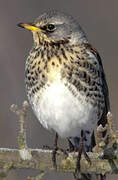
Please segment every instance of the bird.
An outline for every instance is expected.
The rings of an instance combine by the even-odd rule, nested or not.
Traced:
[[[101,124],[104,126],[107,121],[106,115],[110,111],[109,94],[106,78],[100,56],[96,49],[90,44],[84,31],[77,20],[67,13],[56,10],[49,10],[43,13],[31,23],[19,23],[18,26],[31,31],[33,35],[33,45],[26,60],[25,69],[25,81],[27,97],[36,116],[44,128],[56,132],[55,145],[57,147],[58,136],[64,138],[68,138],[69,143],[70,150],[79,149],[81,144],[83,149],[80,154],[84,151],[86,152],[91,151],[93,140],[92,136],[96,125]],[[80,157],[78,154],[78,160]]]

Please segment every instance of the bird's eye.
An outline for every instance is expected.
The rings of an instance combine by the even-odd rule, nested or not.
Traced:
[[[50,31],[51,32],[55,30],[55,25],[53,24],[48,24],[47,27],[47,31]]]

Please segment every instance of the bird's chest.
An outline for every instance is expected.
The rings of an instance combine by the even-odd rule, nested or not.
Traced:
[[[63,137],[78,136],[80,133],[81,129],[89,129],[87,130],[93,129],[96,123],[97,116],[97,112],[96,108],[91,105],[87,100],[86,102],[86,97],[78,92],[76,92],[76,96],[70,91],[67,85],[63,81],[59,80],[55,82],[54,82],[48,86],[43,90],[42,94],[39,99],[38,93],[36,94],[35,95],[31,101],[33,105],[33,109],[38,119],[45,128],[55,130],[59,135]]]

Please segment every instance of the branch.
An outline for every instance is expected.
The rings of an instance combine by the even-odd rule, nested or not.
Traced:
[[[53,166],[52,165],[52,151],[48,150],[36,149],[27,149],[25,153],[23,149],[23,152],[21,153],[22,150],[14,149],[1,148],[0,151],[0,168],[5,168],[6,170],[6,167],[10,169],[13,168],[29,168],[36,169],[41,171],[45,171],[54,170]],[[91,160],[91,165],[85,160],[84,156],[82,156],[81,163],[81,172],[84,173],[91,173],[100,174],[113,173],[117,174],[118,172],[118,159],[114,159],[113,162],[108,161],[110,160],[100,158],[100,155],[97,153],[91,153],[89,152],[88,154]],[[69,157],[68,155],[67,159],[63,153],[58,151],[57,156],[57,171],[62,172],[74,172],[76,165],[76,163],[77,153],[69,153]],[[21,154],[24,153],[24,157],[26,152],[26,155],[27,157],[27,155],[27,151],[30,152],[32,158],[23,160]],[[8,166],[9,163],[10,166]]]
[[[28,104],[25,100],[24,102],[21,109],[19,109],[17,105],[13,105],[11,106],[11,110],[18,116],[20,124],[20,128],[18,138],[18,145],[19,149],[0,148],[0,166],[3,170],[0,174],[0,178],[3,177],[7,176],[8,173],[10,169],[15,168],[28,168],[37,169],[41,171],[41,175],[40,173],[37,177],[38,178],[28,177],[28,179],[40,179],[44,176],[45,172],[49,171],[54,170],[52,163],[52,151],[50,150],[36,149],[31,149],[27,147],[26,138],[26,126],[25,128],[26,121],[26,117],[28,108]],[[97,144],[94,148],[92,152],[87,153],[91,161],[91,165],[85,160],[84,156],[82,156],[81,163],[81,173],[100,174],[112,173],[117,174],[118,172],[118,131],[113,131],[112,126],[112,117],[110,111],[107,116],[108,122],[108,123],[104,128],[100,125],[97,129],[96,134],[96,140]],[[77,156],[77,152],[69,153],[67,158],[64,153],[58,151],[56,156],[57,160],[57,171],[62,172],[73,172],[75,171]],[[104,138],[102,137],[102,133],[107,130],[106,136]]]

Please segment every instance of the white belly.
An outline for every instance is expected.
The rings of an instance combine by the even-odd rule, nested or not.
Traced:
[[[59,81],[54,83],[51,86],[46,89],[42,96],[38,100],[38,95],[37,95],[33,98],[33,102],[31,102],[33,105],[33,109],[38,119],[44,127],[48,129],[52,129],[58,133],[61,137],[73,137],[80,136],[81,129],[85,130],[89,130],[92,132],[93,129],[97,122],[97,112],[96,108],[86,101],[85,97],[78,93],[77,97],[74,97],[72,93],[69,90],[62,82]]]

